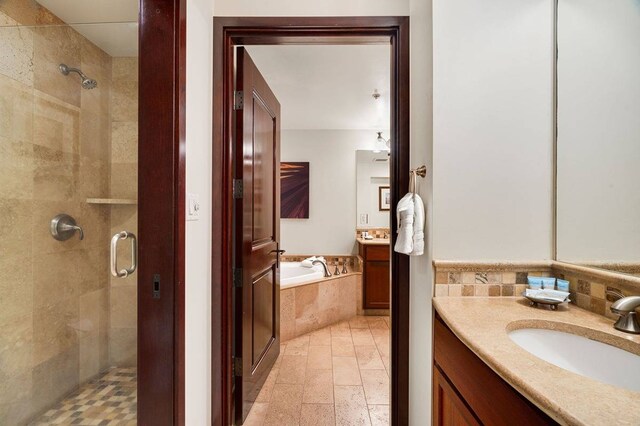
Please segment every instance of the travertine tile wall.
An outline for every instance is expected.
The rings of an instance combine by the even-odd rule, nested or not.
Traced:
[[[110,193],[112,198],[137,199],[138,139],[138,58],[112,58],[111,124],[111,158]],[[135,366],[137,349],[137,272],[126,278],[111,277],[110,296],[110,320],[109,349],[111,365],[124,366]],[[110,206],[111,235],[121,231],[130,231],[137,235],[137,204]],[[130,241],[120,241],[118,259],[125,267],[130,261]]]
[[[440,266],[435,264],[435,274],[436,280],[435,295],[440,297],[445,296],[518,296],[525,290],[528,274],[539,276],[552,276],[551,266],[541,265],[524,265],[502,266],[469,264],[468,266],[461,264],[454,266]]]
[[[621,291],[625,296],[640,295],[640,280],[632,275],[619,273],[553,261],[547,263],[522,265],[505,263],[485,264],[434,261],[436,281],[435,297],[456,296],[518,296],[527,288],[527,275],[544,276],[551,276],[568,280],[570,284],[570,301],[579,307],[610,318],[618,318],[610,312],[610,306],[616,299],[607,293],[607,289]]]
[[[76,387],[108,366],[108,331],[109,295],[108,264],[109,214],[104,208],[86,204],[86,198],[109,193],[111,57],[31,0],[5,0],[0,3],[0,217],[4,218],[0,231],[0,424],[22,424]],[[74,238],[64,242],[55,241],[48,232],[51,217],[63,212],[73,215],[86,232],[84,242]],[[64,76],[57,70],[61,62],[81,68],[100,83],[93,91],[83,90],[76,75]]]
[[[317,282],[280,290],[280,335],[283,342],[304,334],[350,318],[356,315],[358,310],[358,290],[361,286],[361,273],[350,273],[341,276],[324,279]]]

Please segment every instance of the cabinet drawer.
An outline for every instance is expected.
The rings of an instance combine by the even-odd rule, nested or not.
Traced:
[[[390,247],[386,245],[374,246],[376,245],[365,246],[365,261],[371,261],[369,260],[378,261],[389,261],[390,257]]]

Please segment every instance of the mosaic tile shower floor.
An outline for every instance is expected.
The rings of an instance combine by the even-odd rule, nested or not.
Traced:
[[[112,368],[99,377],[82,386],[78,391],[63,400],[31,424],[32,426],[59,425],[136,425],[137,409],[137,376],[135,368]]]

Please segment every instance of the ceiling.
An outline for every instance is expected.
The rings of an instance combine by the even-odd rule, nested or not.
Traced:
[[[138,56],[138,0],[38,0],[38,2],[110,55],[115,57],[130,56]]]
[[[390,123],[390,45],[339,45],[334,46],[318,45],[289,45],[287,46],[246,46],[247,50],[281,104],[282,129],[390,129]],[[382,95],[378,100],[374,100],[372,95],[375,88]]]

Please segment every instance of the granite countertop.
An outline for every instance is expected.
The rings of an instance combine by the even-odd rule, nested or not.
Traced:
[[[572,305],[561,305],[557,311],[531,307],[525,299],[520,297],[434,297],[433,302],[434,308],[457,337],[501,377],[542,410],[561,424],[576,425],[640,425],[640,393],[605,384],[560,368],[541,360],[514,343],[508,336],[508,331],[521,328],[545,328],[573,333],[614,345],[640,355],[640,336],[617,331],[613,327],[613,320],[587,311]]]
[[[359,244],[368,245],[389,245],[390,243],[390,238],[377,238],[366,240],[362,238],[358,238],[356,239]]]

